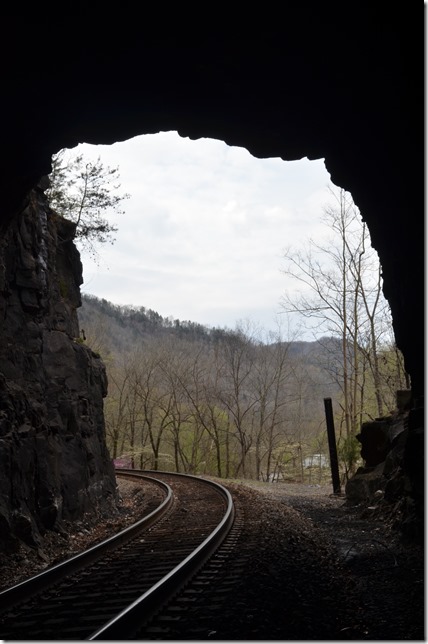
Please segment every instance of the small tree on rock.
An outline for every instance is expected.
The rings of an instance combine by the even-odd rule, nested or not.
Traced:
[[[86,161],[82,154],[71,157],[66,156],[67,151],[63,149],[52,157],[52,171],[49,176],[50,186],[46,192],[51,207],[59,215],[70,220],[76,224],[75,238],[83,250],[87,251],[95,260],[98,255],[95,244],[114,243],[114,234],[119,228],[107,220],[106,214],[124,214],[120,207],[123,200],[129,198],[128,194],[116,194],[120,187],[118,168],[110,168],[102,163],[100,157],[95,161]]]

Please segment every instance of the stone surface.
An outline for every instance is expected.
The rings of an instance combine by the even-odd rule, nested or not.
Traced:
[[[75,519],[93,509],[114,509],[117,494],[114,472],[105,443],[103,413],[103,398],[108,390],[104,366],[98,357],[80,341],[76,309],[80,304],[80,285],[82,281],[82,268],[78,251],[71,240],[75,225],[58,217],[48,208],[44,193],[35,188],[22,212],[16,214],[0,246],[0,333],[2,341],[0,347],[0,544],[9,547],[17,538],[31,545],[38,545],[45,529],[59,529],[62,521]]]
[[[361,444],[361,456],[365,463],[365,466],[370,468],[375,467],[386,460],[391,451],[398,441],[398,437],[405,431],[407,437],[408,422],[408,412],[397,412],[394,414],[363,423],[360,432],[356,437]]]
[[[424,528],[420,518],[424,516],[424,499],[422,482],[413,480],[419,471],[423,471],[423,453],[420,443],[418,453],[411,456],[412,464],[421,459],[415,473],[406,461],[409,457],[409,446],[417,445],[416,433],[412,433],[412,438],[409,442],[409,412],[398,412],[390,416],[363,424],[361,433],[357,437],[362,446],[361,455],[364,461],[364,467],[360,467],[354,475],[347,481],[345,489],[347,499],[351,503],[364,505],[394,514],[397,523],[401,523],[401,530],[404,537],[420,542],[424,539]]]

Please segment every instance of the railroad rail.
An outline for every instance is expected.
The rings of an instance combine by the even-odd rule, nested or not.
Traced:
[[[0,639],[128,639],[202,567],[224,540],[234,521],[234,508],[230,493],[218,484],[198,477],[161,472],[127,470],[119,469],[116,474],[130,478],[140,478],[144,485],[163,486],[165,497],[161,505],[135,524],[88,550],[28,580],[0,593]]]

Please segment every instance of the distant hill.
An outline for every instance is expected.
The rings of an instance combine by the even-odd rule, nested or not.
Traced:
[[[135,347],[156,337],[171,337],[210,344],[226,336],[237,332],[226,328],[211,328],[189,320],[184,321],[163,316],[149,308],[142,306],[117,305],[93,295],[82,294],[82,307],[77,311],[82,335],[86,337],[88,344],[104,358],[134,351]],[[305,371],[307,380],[314,388],[314,394],[319,400],[319,396],[335,396],[338,392],[338,387],[329,374],[335,364],[340,364],[341,356],[341,342],[335,338],[323,338],[317,341],[293,341],[289,343],[289,357]]]
[[[116,305],[106,300],[92,295],[82,294],[82,305],[78,312],[79,323],[84,335],[90,328],[92,336],[97,336],[96,343],[103,344],[108,351],[130,351],[137,341],[142,341],[154,336],[173,336],[181,339],[196,340],[210,342],[222,336],[233,332],[227,329],[215,328],[210,328],[196,322],[184,321],[170,317],[164,317],[154,310],[143,306],[137,307],[130,305]]]
[[[98,330],[105,332],[108,328],[108,335],[114,338],[114,345],[129,348],[138,339],[142,339],[157,335],[172,335],[176,337],[210,342],[223,336],[235,333],[235,331],[227,328],[209,327],[193,321],[175,319],[171,317],[164,317],[157,312],[144,306],[137,307],[132,305],[116,305],[104,299],[88,294],[82,294],[82,306],[78,310],[78,316],[81,329],[93,328],[98,325]],[[291,341],[289,350],[291,357],[305,357],[310,360],[316,354],[328,352],[340,357],[341,353],[341,345],[339,340],[335,338],[322,338],[316,341]]]

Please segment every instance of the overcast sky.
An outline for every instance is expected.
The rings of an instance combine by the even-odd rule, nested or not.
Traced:
[[[285,321],[279,302],[285,290],[295,288],[281,271],[283,249],[289,245],[298,246],[311,236],[316,239],[327,234],[319,218],[328,199],[329,176],[322,160],[285,162],[277,158],[261,160],[253,157],[246,149],[227,146],[224,142],[208,139],[192,140],[179,137],[176,131],[142,136],[110,146],[79,145],[75,150],[84,154],[86,159],[100,158],[105,166],[119,167],[121,190],[132,196],[122,204],[126,214],[109,220],[119,228],[114,245],[99,246],[99,266],[83,253],[84,279],[83,291],[115,303],[149,307],[162,315],[212,326],[235,328],[237,321],[248,320],[266,330],[276,330],[278,320]]]

